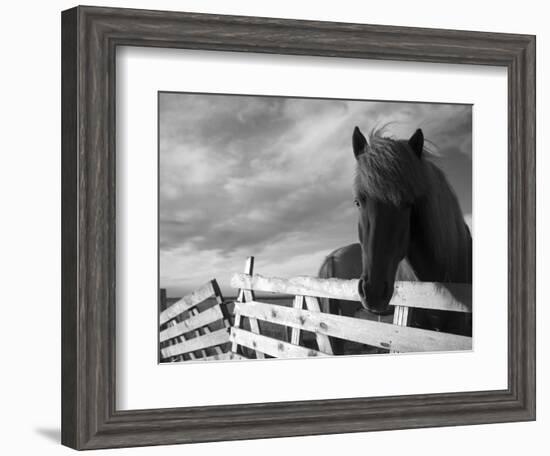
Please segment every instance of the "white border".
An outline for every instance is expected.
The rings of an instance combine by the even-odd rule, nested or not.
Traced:
[[[117,48],[117,408],[133,409],[317,399],[499,389],[507,388],[507,75],[503,68],[342,59],[136,48]],[[473,352],[329,358],[321,359],[167,365],[157,366],[157,90],[306,96],[315,97],[474,103],[473,201],[474,277],[474,348]]]

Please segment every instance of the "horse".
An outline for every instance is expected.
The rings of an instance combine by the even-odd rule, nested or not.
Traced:
[[[354,303],[331,299],[321,299],[321,311],[355,317],[359,312],[365,318],[388,322],[392,319],[393,308],[389,304],[393,294],[396,280],[423,281],[446,283],[472,283],[472,240],[470,231],[465,221],[456,195],[443,172],[433,163],[433,155],[425,148],[423,130],[417,129],[409,139],[396,139],[385,135],[384,129],[373,129],[367,137],[355,126],[352,137],[352,146],[356,162],[356,171],[353,185],[354,201],[358,214],[358,232],[359,242],[336,249],[325,258],[317,276],[324,278],[359,279],[358,288],[360,302]],[[470,336],[472,332],[471,314],[432,310],[410,309],[408,326]],[[340,341],[332,340],[334,353],[343,351]]]

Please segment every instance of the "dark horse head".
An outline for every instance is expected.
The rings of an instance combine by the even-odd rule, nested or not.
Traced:
[[[444,282],[449,281],[471,282],[471,238],[455,195],[443,174],[425,155],[423,133],[419,128],[409,139],[401,140],[385,137],[380,130],[374,131],[366,138],[356,126],[353,135],[353,149],[357,164],[354,190],[359,216],[358,230],[362,253],[362,273],[359,283],[359,293],[363,307],[372,312],[382,314],[392,312],[389,303],[393,294],[397,268],[404,257],[410,262],[419,280]],[[468,239],[470,254],[465,258]]]

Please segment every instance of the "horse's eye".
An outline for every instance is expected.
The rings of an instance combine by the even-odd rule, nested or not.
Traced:
[[[355,198],[354,203],[356,207],[360,207],[360,203],[358,199],[356,199]]]

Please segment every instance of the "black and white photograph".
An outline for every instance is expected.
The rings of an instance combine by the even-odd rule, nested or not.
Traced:
[[[164,363],[398,353],[469,351],[472,347],[472,104],[333,99],[162,91],[158,93],[158,199],[159,363]]]
[[[538,1],[502,2],[416,0],[314,2],[234,0],[104,0],[83,5],[65,0],[3,3],[1,208],[2,322],[1,453],[7,455],[69,456],[75,450],[110,456],[349,456],[474,456],[487,449],[496,456],[548,456],[550,422],[550,288],[545,285],[550,273],[550,92],[550,30],[546,3]]]

